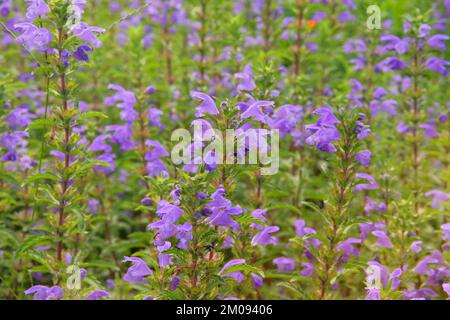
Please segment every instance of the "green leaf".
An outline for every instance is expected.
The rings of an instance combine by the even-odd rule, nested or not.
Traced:
[[[294,212],[298,214],[301,214],[302,212],[299,208],[293,205],[287,204],[280,204],[272,206],[271,206],[267,208],[268,211],[280,209],[286,209],[290,211]]]
[[[84,120],[92,118],[100,118],[105,119],[109,117],[105,114],[101,112],[94,111],[90,111],[85,113],[80,114],[77,118],[77,122],[81,122]]]
[[[38,246],[47,245],[51,244],[52,242],[52,237],[47,235],[32,235],[34,236],[29,236],[22,244],[19,248],[16,253],[17,256],[20,256],[32,249]]]
[[[24,185],[30,184],[32,182],[40,180],[50,180],[57,183],[58,179],[55,175],[48,173],[37,173],[26,178],[24,182]]]
[[[243,271],[251,273],[255,273],[264,278],[265,277],[264,272],[260,269],[256,267],[246,264],[241,264],[233,266],[226,270],[226,273],[230,273],[236,271]]]

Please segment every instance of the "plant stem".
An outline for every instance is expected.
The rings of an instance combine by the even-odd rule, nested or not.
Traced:
[[[65,176],[61,183],[62,187],[62,191],[61,196],[59,207],[59,215],[58,224],[59,236],[62,237],[62,229],[64,224],[65,202],[65,197],[68,187],[68,180]],[[70,166],[70,141],[71,129],[70,124],[66,120],[64,123],[64,154],[65,152],[64,171],[65,174]],[[68,110],[68,105],[66,87],[66,83],[65,66],[60,75],[60,86],[62,97],[63,107],[63,111],[66,113]],[[62,50],[62,45],[64,38],[63,29],[59,27],[58,31],[59,47],[59,57],[61,60]],[[63,243],[61,238],[57,245],[57,257],[58,261],[62,261],[62,257]]]

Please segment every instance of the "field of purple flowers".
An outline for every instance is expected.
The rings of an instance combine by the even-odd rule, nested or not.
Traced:
[[[450,292],[450,35],[450,0],[439,0],[103,0],[0,0],[0,299],[90,300],[105,299],[368,299],[373,300],[448,299]],[[206,148],[231,128],[241,137],[252,131],[260,133],[255,147],[246,139],[240,146],[236,137],[227,141],[227,151]],[[172,134],[179,128],[199,139],[180,147]],[[275,171],[264,175],[268,163],[244,161],[253,153],[270,158]],[[193,161],[174,161],[174,150],[194,153]],[[234,157],[231,163],[222,161],[229,156]]]

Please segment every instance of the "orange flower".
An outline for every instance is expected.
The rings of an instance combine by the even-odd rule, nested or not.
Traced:
[[[317,24],[317,21],[312,19],[307,21],[307,26],[312,29],[313,28],[315,28]]]

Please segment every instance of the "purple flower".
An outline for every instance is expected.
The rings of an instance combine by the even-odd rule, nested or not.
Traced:
[[[355,155],[355,160],[364,166],[364,167],[368,167],[371,159],[371,152],[367,150],[363,151],[362,151]]]
[[[406,63],[399,59],[395,57],[389,57],[384,60],[384,61],[388,67],[391,71],[395,71],[404,69],[406,67]]]
[[[81,17],[82,13],[84,13],[84,7],[85,5],[87,0],[72,0],[72,6],[73,4],[72,10],[73,8],[73,14],[77,17]]]
[[[275,113],[269,124],[272,129],[278,129],[280,132],[282,137],[293,132],[296,128],[297,124],[301,121],[303,114],[303,106],[286,105],[282,105],[284,106],[279,107]]]
[[[47,14],[48,12],[49,14],[50,10],[48,6],[45,2],[44,0],[25,0],[28,6],[27,7],[26,18],[33,20],[40,17],[45,18]]]
[[[198,92],[192,92],[191,95],[192,97],[203,101],[202,102],[197,108],[196,106],[196,111],[195,116],[198,117],[202,117],[206,114],[215,115],[219,113],[219,112],[213,99],[208,95],[204,93]]]
[[[97,214],[98,212],[99,206],[100,204],[98,200],[94,199],[89,199],[88,204],[88,208],[92,214]]]
[[[442,240],[445,241],[450,241],[450,223],[446,223],[441,226],[442,232]]]
[[[367,60],[365,56],[361,54],[358,54],[356,58],[350,60],[350,62],[354,65],[353,70],[355,71],[363,69],[366,65],[367,64]]]
[[[361,92],[364,88],[363,86],[358,80],[354,79],[350,79],[349,82],[352,86],[351,91],[356,94],[357,93]]]
[[[429,268],[429,264],[438,264],[439,262],[440,261],[432,256],[427,256],[421,260],[414,269],[414,272],[421,275],[428,275],[433,271]]]
[[[342,23],[346,23],[350,21],[352,21],[356,19],[349,11],[342,11],[337,15],[337,19]]]
[[[235,78],[242,79],[241,83],[238,85],[237,90],[240,91],[250,91],[255,90],[256,86],[253,80],[253,76],[250,65],[246,65],[244,69],[244,72],[235,74]]]
[[[378,87],[374,90],[373,95],[374,93],[374,98],[377,99],[382,99],[387,93],[385,89],[381,87]]]
[[[371,281],[375,281],[375,284],[378,285],[386,286],[388,284],[388,280],[389,272],[386,267],[383,266],[383,265],[376,261],[369,261],[368,264],[369,265],[371,269],[376,271],[376,273],[372,275],[367,274],[368,275],[366,279],[369,284]],[[366,274],[367,273],[368,270],[366,270]]]
[[[172,290],[176,290],[180,283],[180,277],[176,276],[175,275],[172,279],[171,284],[170,282],[169,290],[174,291]]]
[[[380,106],[380,110],[385,112],[389,114],[390,115],[396,115],[397,110],[396,112],[397,101],[392,99],[383,100]]]
[[[118,105],[122,110],[120,113],[120,118],[128,123],[132,123],[135,119],[136,120],[138,115],[134,109],[134,105],[136,104],[136,98],[133,92],[125,90],[124,88],[116,84],[108,84],[108,88],[116,91],[115,94],[105,99],[105,105],[110,106],[118,103]]]
[[[401,281],[399,278],[402,276],[403,272],[401,268],[397,268],[390,274],[389,279],[392,283],[391,286],[393,289],[397,289],[399,286]]]
[[[39,28],[32,24],[33,23],[25,22],[23,23],[19,23],[14,26],[18,32],[21,32],[21,36],[17,37],[17,42],[31,49],[36,49],[39,51],[43,51],[47,49],[52,40],[52,34],[47,29],[43,28]]]
[[[150,108],[148,111],[148,119],[151,125],[152,125],[161,129],[163,128],[163,126],[161,122],[161,115],[164,113],[160,110],[155,108]]]
[[[341,250],[344,254],[344,260],[348,260],[346,259],[351,255],[357,256],[359,255],[359,251],[354,246],[354,245],[359,244],[361,244],[361,239],[354,238],[350,238],[340,243],[336,246],[336,248]]]
[[[147,197],[146,197],[142,199],[140,203],[144,206],[152,206],[153,202],[151,198]]]
[[[110,293],[104,290],[95,290],[88,294],[88,295],[86,298],[86,300],[99,300],[102,298],[110,297]]]
[[[357,173],[356,176],[358,178],[364,179],[368,181],[368,183],[363,184],[359,184],[355,186],[354,190],[358,192],[364,190],[375,190],[379,188],[379,185],[376,183],[375,179],[368,174],[364,173]]]
[[[156,160],[149,161],[147,162],[145,167],[146,169],[147,175],[153,177],[161,176],[165,177],[169,176],[166,168],[163,162],[159,159],[154,159]]]
[[[420,24],[418,32],[418,37],[420,38],[424,38],[429,36],[431,29],[431,27],[427,24],[422,24],[424,23]]]
[[[25,127],[29,125],[35,116],[29,112],[29,108],[27,107],[18,107],[12,111],[6,116],[5,121],[11,129],[15,130],[19,127]]]
[[[169,265],[172,265],[173,263],[171,255],[169,254],[160,253],[159,255],[158,253],[158,263],[160,268],[162,269]]]
[[[422,289],[414,290],[416,289],[411,290],[407,290],[403,291],[403,298],[409,300],[426,300],[439,295],[431,289],[429,288],[420,288]]]
[[[386,226],[382,223],[361,223],[359,224],[360,230],[360,237],[361,239],[365,239],[368,237],[369,233],[373,231],[374,230],[383,230],[385,227]]]
[[[407,126],[404,122],[400,122],[397,126],[396,128],[397,132],[399,132],[401,134],[405,134],[409,132],[412,132],[413,130],[412,128]]]
[[[144,278],[152,274],[152,272],[146,264],[141,258],[135,257],[129,257],[125,256],[124,258],[124,262],[132,262],[132,266],[128,268],[127,272],[126,273],[123,278],[123,280],[129,283],[144,284],[148,282]]]
[[[388,51],[395,49],[395,51],[399,54],[403,54],[407,52],[409,48],[409,38],[401,39],[393,35],[385,35],[380,38],[382,42],[386,43],[383,49],[387,52]]]
[[[296,268],[297,264],[295,260],[294,259],[282,256],[281,257],[275,258],[273,261],[274,264],[277,265],[278,272],[291,272]]]
[[[104,33],[105,29],[97,27],[89,27],[86,23],[82,22],[79,22],[71,28],[72,33],[80,39],[88,43],[93,45],[96,49],[102,46],[102,44],[95,34],[96,33]]]
[[[89,61],[89,57],[86,52],[91,52],[93,49],[89,46],[84,44],[79,46],[78,46],[76,50],[73,54],[73,57],[77,60],[81,61],[85,61],[85,62]]]
[[[227,270],[237,265],[244,264],[246,263],[245,259],[233,259],[226,263],[224,267],[220,270],[219,275],[221,275],[225,277],[230,277],[234,279],[237,283],[241,283],[244,279],[244,275],[239,271],[237,271],[227,272]]]
[[[175,205],[171,204],[164,200],[160,200],[158,204],[157,209],[157,214],[162,219],[147,226],[149,230],[156,229],[158,230],[157,236],[159,240],[165,240],[176,234],[177,230],[176,226],[173,225],[179,219],[183,212],[180,208]]]
[[[62,298],[64,293],[62,288],[58,286],[49,287],[41,285],[36,285],[26,290],[24,293],[28,295],[30,294],[34,294],[33,296],[33,300],[58,300]]]
[[[109,126],[106,126],[106,131],[113,131],[112,137],[111,138],[111,142],[119,145],[121,151],[126,151],[134,149],[136,145],[135,141],[133,139],[133,133],[130,125],[113,125]]]
[[[247,108],[245,110],[241,115],[241,119],[253,118],[253,119],[262,123],[269,123],[269,118],[267,114],[265,113],[270,113],[274,110],[272,109],[275,102],[269,101],[256,101],[253,103]]]
[[[217,164],[219,161],[214,151],[210,151],[205,155],[203,160],[206,165],[206,169],[208,172],[212,172],[213,171],[217,168]]]
[[[105,143],[105,140],[112,138],[110,134],[104,134],[106,135],[101,135],[95,138],[91,145],[88,147],[87,151],[94,152],[111,152],[112,150],[111,146]]]
[[[296,234],[300,237],[304,237],[308,235],[312,235],[317,233],[314,229],[307,227],[305,221],[301,219],[299,219],[295,221],[294,225]],[[307,244],[310,244],[317,248],[321,243],[319,239],[313,238],[309,238],[305,240]]]
[[[443,283],[442,286],[443,289],[449,297],[450,299],[450,283]]]
[[[263,285],[263,278],[260,276],[256,274],[252,273],[253,287],[256,289],[258,289],[262,287]]]
[[[415,253],[419,253],[422,249],[422,241],[415,241],[410,245],[409,250]]]
[[[5,0],[0,3],[0,16],[5,17],[7,17],[10,13],[12,9],[12,0]]]
[[[251,243],[252,246],[260,245],[277,244],[278,240],[278,239],[269,235],[272,233],[277,232],[281,229],[277,226],[270,226],[266,228],[265,228],[259,232],[252,238]]]
[[[438,130],[437,132],[436,127],[434,124],[430,123],[424,123],[419,125],[419,128],[424,129],[424,133],[427,138],[431,139],[433,138],[437,138],[439,135]]]
[[[429,58],[425,63],[426,68],[430,70],[431,71],[442,74],[442,75],[447,76],[449,75],[449,72],[446,67],[450,65],[450,61],[442,60],[438,58]]]
[[[334,125],[339,122],[332,112],[331,107],[324,107],[313,112],[321,116],[319,118],[316,124],[307,125],[306,129],[308,133],[308,137],[305,140],[307,144],[316,146],[318,150],[329,152],[335,152],[336,150],[335,146],[331,143],[340,140],[340,135],[338,130]]]
[[[446,46],[445,41],[449,40],[450,38],[449,36],[442,34],[437,34],[435,35],[434,35],[428,39],[427,43],[429,47],[438,49],[442,51],[444,51],[446,50]]]
[[[219,186],[219,187],[211,196],[212,200],[208,203],[206,207],[211,211],[211,215],[205,219],[206,221],[215,226],[229,227],[234,230],[239,229],[239,224],[230,217],[233,215],[240,215],[243,211],[240,206],[234,206],[233,208],[231,201],[224,197],[225,191],[223,186]]]
[[[441,203],[446,201],[448,200],[450,196],[446,193],[442,191],[438,190],[432,190],[425,193],[425,196],[429,197],[433,197],[433,198],[431,206],[432,208],[439,209],[441,208]]]
[[[365,212],[369,214],[370,213],[374,211],[379,212],[385,212],[386,210],[386,204],[383,202],[378,203],[374,200],[368,197],[366,197],[365,200],[365,204],[364,208]]]
[[[197,199],[201,200],[205,200],[207,198],[207,194],[204,192],[200,191],[199,193],[198,191],[196,198],[197,196]]]
[[[372,233],[377,239],[376,245],[386,248],[392,248],[392,243],[388,236],[387,237],[386,231],[380,230],[375,230],[377,231],[373,231]]]
[[[169,153],[165,149],[158,141],[152,140],[146,140],[145,144],[149,147],[152,147],[152,149],[146,153],[145,157],[147,174],[153,177],[162,175],[166,176],[168,175],[167,170],[164,164],[160,158],[169,156]]]
[[[95,160],[102,161],[108,164],[110,166],[99,165],[95,165],[94,164],[93,169],[98,170],[102,172],[107,175],[111,174],[115,169],[115,163],[114,159],[116,158],[116,155],[111,153],[105,153],[101,155]]]
[[[304,277],[312,277],[314,271],[314,267],[312,263],[308,262],[303,262],[302,265],[304,267],[301,272],[300,275]]]
[[[178,246],[178,248],[184,249],[188,249],[189,247],[189,243],[193,238],[193,234],[192,232],[193,228],[191,224],[186,222],[183,225],[177,226],[177,233],[176,237],[179,241]]]
[[[152,161],[160,158],[169,156],[169,154],[167,151],[158,141],[154,140],[146,140],[145,144],[147,144],[145,145],[152,148],[152,149],[146,153],[145,158],[146,161]]]
[[[267,210],[263,209],[255,209],[251,214],[251,215],[253,218],[261,220],[262,222],[266,222],[267,220],[265,216],[265,215],[267,212]]]
[[[380,289],[376,287],[366,287],[367,292],[368,290],[365,300],[381,300],[381,298]]]

